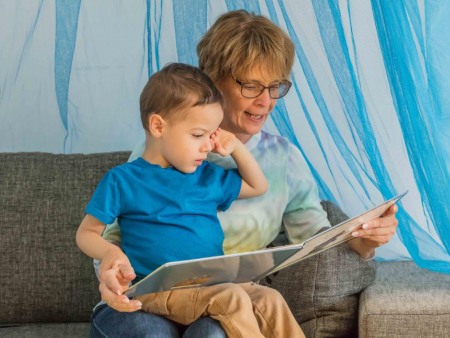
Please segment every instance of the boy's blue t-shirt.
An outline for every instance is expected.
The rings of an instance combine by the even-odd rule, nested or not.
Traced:
[[[194,173],[183,173],[172,167],[166,168],[151,164],[140,157],[132,162],[123,164],[112,169],[102,178],[86,208],[86,212],[106,224],[112,223],[117,217],[122,235],[122,246],[138,277],[142,278],[164,263],[174,261],[223,255],[223,233],[216,212],[226,210],[239,195],[242,179],[236,170],[227,170],[205,161]]]

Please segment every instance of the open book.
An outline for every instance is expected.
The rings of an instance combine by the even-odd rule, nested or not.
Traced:
[[[133,285],[124,293],[130,297],[149,293],[193,287],[205,286],[229,282],[235,283],[256,282],[274,272],[285,268],[290,265],[354,238],[351,234],[358,229],[365,223],[380,216],[407,193],[407,191],[355,217],[341,223],[314,236],[300,244],[293,244],[249,252],[167,263],[161,266],[137,283]]]

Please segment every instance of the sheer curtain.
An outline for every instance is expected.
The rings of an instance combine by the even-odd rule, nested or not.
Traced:
[[[89,153],[132,149],[143,137],[139,117],[138,96],[149,75],[168,62],[175,61],[197,64],[196,43],[219,14],[241,8],[267,16],[288,32],[296,46],[296,60],[292,74],[293,89],[279,102],[266,129],[289,138],[304,154],[317,180],[322,198],[333,200],[351,216],[406,189],[410,191],[399,205],[399,230],[393,241],[378,251],[378,260],[413,259],[419,266],[450,274],[450,211],[445,194],[449,191],[450,143],[450,80],[447,74],[450,68],[449,3],[444,1],[322,0],[285,1],[151,0],[118,1],[42,0],[19,1],[0,0],[0,151],[44,151],[56,153]]]

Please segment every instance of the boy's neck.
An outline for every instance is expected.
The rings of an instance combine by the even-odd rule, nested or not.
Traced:
[[[170,163],[166,163],[168,162],[161,156],[161,153],[158,148],[157,144],[151,141],[147,138],[146,143],[146,145],[143,153],[141,157],[148,162],[152,164],[161,166],[162,168],[166,168],[170,166]]]

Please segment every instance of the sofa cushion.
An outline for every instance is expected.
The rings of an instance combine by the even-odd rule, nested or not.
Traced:
[[[65,324],[38,324],[22,325],[7,327],[0,327],[0,337],[17,338],[46,338],[53,337],[76,338],[85,338],[89,336],[90,324],[88,323],[69,323]]]
[[[359,324],[359,338],[400,337],[450,337],[450,275],[442,274],[420,268],[412,262],[388,262],[378,263],[376,281],[361,294]]]
[[[84,208],[100,178],[110,168],[127,160],[129,152],[81,155],[59,155],[40,153],[0,153],[0,247],[1,253],[0,268],[2,279],[2,295],[0,299],[0,325],[15,323],[72,322],[88,322],[93,306],[99,301],[98,284],[92,266],[92,260],[85,256],[77,247],[75,241],[75,233],[84,215]]]
[[[88,321],[92,309],[99,299],[98,284],[92,269],[92,261],[81,253],[75,243],[75,232],[84,215],[84,208],[100,178],[110,168],[127,160],[129,152],[82,155],[59,155],[40,153],[0,153],[0,225],[1,229],[0,246],[3,258],[0,263],[3,280],[0,317],[1,325],[28,323],[79,323]],[[371,262],[362,262],[357,254],[350,250],[347,245],[341,245],[283,270],[273,281],[273,286],[283,293],[308,337],[351,337],[356,330],[358,301],[358,293],[371,282],[374,276],[374,270]],[[332,224],[339,223],[348,217],[330,203],[323,203]],[[31,330],[32,326],[19,328]]]
[[[359,293],[366,287],[372,283],[375,277],[374,261],[363,261],[358,254],[349,248],[347,244],[343,244],[304,260],[281,271],[275,276],[271,277],[271,285],[282,293],[307,337],[357,337],[357,325],[359,298]],[[329,201],[325,201],[321,204],[327,213],[331,224],[335,225],[349,218],[341,210]],[[280,240],[275,245],[283,244]]]

